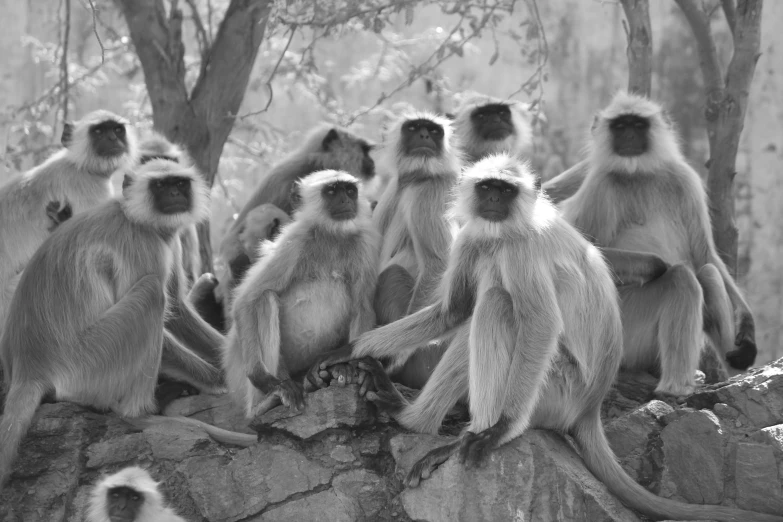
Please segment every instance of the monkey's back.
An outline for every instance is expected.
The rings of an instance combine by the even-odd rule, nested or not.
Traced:
[[[0,344],[0,352],[6,372],[23,363],[25,375],[47,377],[47,370],[79,359],[68,351],[80,334],[121,298],[136,281],[146,274],[158,274],[163,286],[170,270],[172,255],[166,241],[150,228],[138,225],[127,219],[118,200],[113,200],[66,222],[47,238],[28,263],[12,300],[4,334]]]

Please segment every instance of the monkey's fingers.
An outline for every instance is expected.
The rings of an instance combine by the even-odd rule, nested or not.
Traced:
[[[406,487],[414,488],[418,486],[421,480],[429,478],[434,470],[449,459],[459,448],[459,441],[432,450],[428,453],[413,466],[403,482]]]
[[[348,363],[342,363],[329,367],[328,370],[333,382],[336,382],[338,386],[342,387],[355,382],[358,380],[358,369],[355,365]]]
[[[737,334],[735,338],[735,345],[738,349],[727,352],[725,357],[731,367],[740,370],[745,370],[753,364],[757,355],[757,347],[755,339],[755,326],[751,320],[741,318]]]
[[[490,451],[495,441],[490,429],[479,433],[475,433],[468,431],[462,437],[459,451],[460,455],[460,461],[467,468],[472,468],[479,467]]]
[[[279,383],[273,393],[279,396],[284,406],[288,407],[293,411],[301,411],[305,405],[303,384],[289,379]]]

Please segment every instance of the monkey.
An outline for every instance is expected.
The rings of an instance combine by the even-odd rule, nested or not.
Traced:
[[[192,169],[164,160],[154,160],[125,175],[122,196],[71,218],[53,232],[30,259],[11,302],[7,325],[0,341],[0,357],[7,385],[5,413],[0,422],[0,485],[9,477],[14,456],[44,395],[112,411],[123,417],[136,417],[155,411],[154,390],[159,373],[217,390],[223,388],[223,373],[182,344],[163,327],[169,298],[166,288],[176,262],[172,247],[179,229],[206,218],[209,211],[206,184]],[[219,440],[225,430],[199,423],[211,435]],[[244,435],[236,440],[248,440]]]
[[[445,215],[452,190],[456,185],[461,169],[461,164],[449,120],[425,112],[405,114],[390,125],[383,152],[385,165],[392,165],[396,174],[390,181],[373,213],[373,222],[383,238],[380,261],[380,272],[374,304],[378,325],[387,324],[418,310],[428,303],[444,270],[455,227]],[[398,381],[412,388],[420,388],[426,381],[443,353],[442,349],[435,348],[417,353],[395,376]]]
[[[671,266],[664,275],[642,286],[629,285],[620,288],[624,330],[624,366],[631,369],[660,369],[660,380],[655,393],[677,397],[691,394],[695,388],[695,373],[706,337],[732,368],[744,370],[754,363],[756,352],[754,318],[748,305],[715,248],[705,188],[699,176],[687,163],[677,143],[678,138],[664,109],[650,99],[620,91],[593,124],[588,174],[575,195],[561,203],[564,217],[598,246],[651,253],[661,257]],[[739,313],[739,324],[735,326],[734,309]]]
[[[110,199],[112,195],[111,176],[118,171],[123,171],[135,163],[137,155],[136,135],[134,129],[127,120],[109,111],[99,110],[85,115],[80,121],[64,123],[61,141],[64,148],[54,154],[43,163],[13,178],[0,188],[0,334],[3,329],[8,312],[8,307],[21,273],[32,255],[62,220],[96,206]]]
[[[170,508],[165,506],[158,484],[147,471],[137,466],[132,466],[123,469],[98,481],[94,487],[90,496],[87,518],[87,522],[187,522],[184,518],[180,517]]]
[[[471,164],[488,155],[500,152],[515,154],[522,158],[528,157],[533,152],[533,136],[532,123],[533,115],[528,104],[513,100],[504,100],[472,92],[467,92],[458,97],[458,104],[454,119],[453,126],[465,157],[465,163]]]
[[[190,283],[200,276],[201,265],[196,224],[191,223],[181,229],[172,246],[174,257],[178,262],[173,263],[173,272],[168,283],[170,306],[165,325],[167,332],[171,333],[164,342],[164,353],[168,353],[168,345],[172,337],[217,368],[221,367],[222,356],[221,347],[225,341],[221,332],[205,321],[193,305],[189,297]],[[160,133],[152,132],[139,143],[139,165],[143,166],[151,161],[168,161],[196,171],[195,162],[183,147],[174,144]],[[191,383],[198,389],[206,391],[196,383]]]
[[[51,232],[61,224],[69,219],[73,214],[72,206],[67,202],[51,201],[46,206],[46,215],[51,221],[50,225],[47,229],[47,231]]]
[[[298,148],[274,167],[257,186],[248,200],[238,214],[234,223],[229,229],[221,242],[219,250],[219,260],[228,263],[241,254],[242,248],[238,235],[248,213],[254,208],[265,203],[271,203],[291,216],[293,212],[291,193],[296,181],[317,171],[332,169],[346,171],[364,181],[370,181],[375,176],[375,163],[370,154],[375,145],[342,127],[326,124],[317,125],[304,139],[302,146]]]
[[[183,147],[174,144],[158,132],[153,131],[139,143],[139,163],[142,165],[154,159],[164,159],[185,165],[194,166],[193,160]],[[183,229],[179,236],[182,247],[182,263],[184,272],[189,282],[194,282],[201,274],[201,260],[199,250],[198,232],[194,224]]]
[[[617,293],[611,273],[599,250],[570,225],[543,193],[528,166],[506,153],[484,158],[462,174],[453,211],[465,223],[458,233],[435,301],[418,312],[363,335],[343,349],[319,357],[307,375],[308,382],[318,386],[324,384],[319,373],[331,365],[358,358],[358,367],[365,372],[362,386],[368,399],[394,416],[405,428],[435,433],[446,412],[461,396],[468,395],[471,422],[456,442],[431,451],[413,466],[404,483],[414,488],[455,452],[467,467],[478,466],[492,450],[517,438],[529,428],[548,429],[572,435],[588,469],[628,506],[656,519],[741,521],[752,520],[779,521],[783,519],[720,506],[690,505],[657,497],[633,481],[619,465],[607,441],[600,419],[601,403],[614,382],[623,354],[623,328]],[[394,386],[376,358],[388,359],[397,366],[426,341],[436,338],[452,330],[456,336],[429,381],[411,405]]]
[[[244,402],[246,417],[251,418],[281,403],[294,411],[304,408],[304,390],[300,376],[308,369],[318,353],[338,347],[373,327],[376,319],[372,304],[377,277],[380,237],[371,222],[369,203],[360,193],[360,181],[355,177],[343,171],[327,170],[309,175],[298,182],[302,202],[291,223],[285,226],[274,242],[263,242],[260,261],[253,265],[236,290],[236,296],[231,310],[232,322],[227,338],[224,363],[229,389],[239,403]]]
[[[583,160],[560,174],[543,183],[542,186],[551,201],[557,204],[571,197],[577,192],[587,175],[589,165],[587,160]]]

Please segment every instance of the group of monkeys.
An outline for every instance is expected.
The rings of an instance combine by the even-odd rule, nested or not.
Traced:
[[[715,250],[704,184],[680,152],[672,122],[657,102],[621,91],[594,119],[588,159],[542,185],[525,160],[533,142],[527,105],[476,94],[464,96],[455,114],[407,113],[387,125],[379,154],[379,177],[371,153],[376,146],[343,128],[322,125],[263,179],[221,242],[217,277],[201,273],[194,225],[207,216],[208,190],[185,151],[156,134],[138,144],[132,127],[119,116],[100,110],[65,128],[62,151],[0,189],[0,326],[0,352],[8,394],[0,429],[0,482],[10,476],[14,456],[41,400],[48,395],[156,422],[162,396],[154,395],[159,376],[214,394],[227,387],[250,419],[280,404],[298,410],[305,406],[305,393],[331,384],[358,384],[358,392],[412,431],[434,433],[457,402],[467,402],[472,420],[457,442],[433,450],[413,466],[404,483],[413,488],[455,452],[466,466],[477,466],[488,453],[533,427],[571,434],[588,468],[625,504],[656,520],[783,521],[781,517],[720,506],[692,505],[657,497],[634,482],[620,467],[606,440],[599,409],[620,368],[658,370],[658,393],[682,397],[694,391],[700,354],[707,341],[733,369],[746,370],[757,357],[752,311]],[[144,470],[129,468],[102,481],[93,498],[90,520],[182,520],[162,506],[154,482]],[[190,420],[201,425],[218,441],[246,446],[257,439]],[[109,179],[116,170],[124,173],[122,196],[111,199]],[[413,399],[404,396],[392,381],[422,389]],[[161,516],[142,515],[149,494]]]

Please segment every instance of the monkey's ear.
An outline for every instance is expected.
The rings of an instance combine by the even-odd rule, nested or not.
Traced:
[[[600,116],[596,114],[594,117],[591,127],[591,133],[594,133],[598,126],[600,120]]]
[[[292,212],[297,210],[301,204],[301,197],[299,189],[299,185],[297,183],[293,184],[289,193],[289,202],[292,208]]]
[[[132,185],[133,180],[131,176],[129,174],[125,174],[123,179],[122,186],[122,190],[124,190],[131,185]]]
[[[74,127],[72,123],[66,122],[63,127],[61,138],[61,143],[64,147],[68,148],[73,140],[73,133]]]
[[[669,128],[673,127],[673,121],[668,111],[664,109],[661,109],[660,113],[662,119]]]
[[[535,175],[534,180],[534,188],[536,192],[537,193],[541,193],[542,189],[542,180],[540,175]]]
[[[339,141],[340,137],[336,129],[331,128],[324,138],[322,142],[322,146],[323,150],[328,150],[331,144],[337,141]]]

